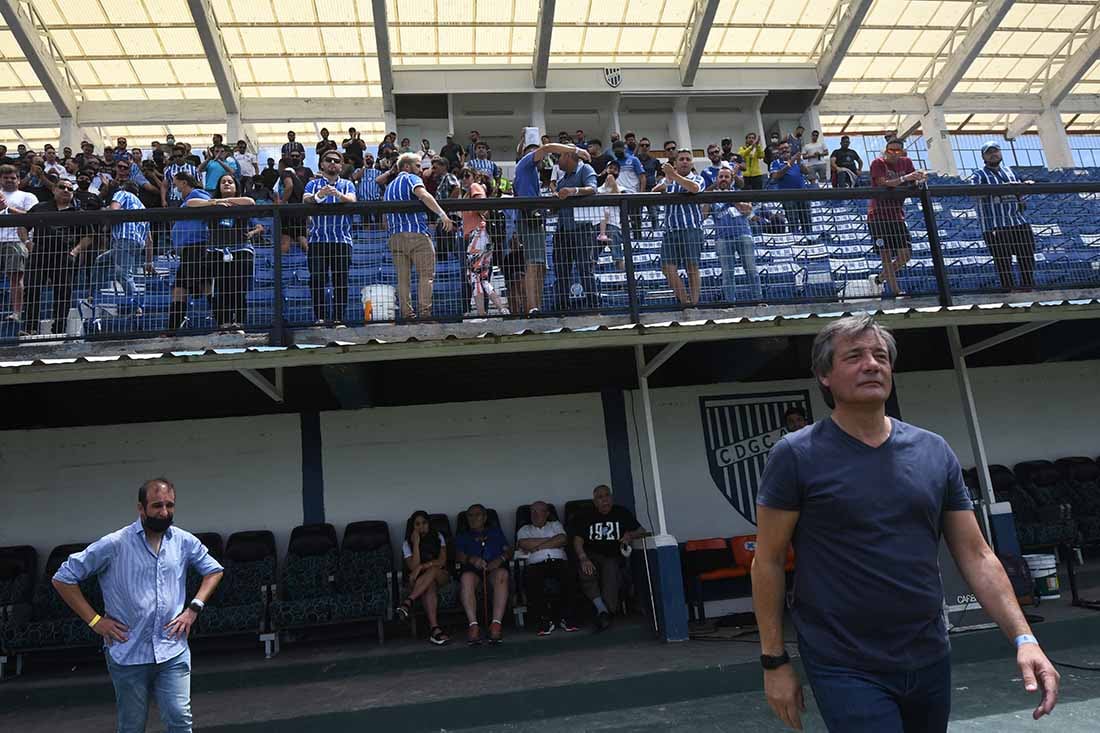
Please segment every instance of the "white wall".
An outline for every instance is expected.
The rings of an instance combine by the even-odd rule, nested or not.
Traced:
[[[1054,459],[1071,455],[1100,456],[1100,435],[1095,418],[1100,412],[1100,361],[970,369],[970,373],[989,462],[1010,465],[1030,459]],[[745,384],[735,383],[651,390],[668,530],[680,540],[753,533],[754,527],[739,515],[717,488],[707,464],[699,398],[726,395],[754,394],[807,389],[810,393],[813,418],[818,421],[830,414],[813,379]],[[965,469],[975,465],[953,370],[896,374],[898,398],[903,420],[944,435]],[[656,508],[648,454],[638,450],[646,444],[635,432],[632,405],[639,428],[644,424],[640,397],[636,391],[627,397],[637,511],[640,521],[656,529]]]
[[[560,510],[566,500],[588,497],[593,487],[610,481],[601,399],[598,393],[482,402],[332,412],[322,413],[326,517],[341,533],[346,522],[368,519],[388,521],[395,548],[400,545],[407,517],[416,509],[449,514],[453,525],[456,513],[475,501],[498,510],[506,536],[512,537],[515,507],[539,498],[555,502]]]
[[[812,418],[819,419],[829,413],[813,381],[809,379],[745,384],[732,383],[651,390],[657,448],[668,531],[679,540],[722,536],[726,537],[753,533],[756,529],[735,510],[715,484],[708,466],[706,441],[702,425],[700,398],[727,395],[762,394],[772,392],[810,390]],[[640,393],[634,391],[627,394],[627,421],[631,439],[637,515],[645,527],[657,532],[657,513],[645,436],[634,429],[644,430],[644,418]]]
[[[1100,432],[1097,421],[1100,409],[1100,361],[1085,361],[969,370],[988,461],[1011,466],[1021,461],[1082,455],[1095,458],[1100,454]],[[965,468],[975,464],[967,432],[954,371],[899,373],[896,378],[899,402],[904,419],[942,434],[952,446]]]
[[[137,489],[144,479],[165,475],[177,485],[176,524],[190,531],[218,531],[226,540],[232,531],[267,528],[275,532],[281,554],[285,549],[290,529],[302,521],[300,428],[298,415],[274,416],[165,422],[64,429],[7,431],[0,434],[0,546],[26,544],[37,547],[41,565],[52,548],[63,543],[93,540],[136,520]]]

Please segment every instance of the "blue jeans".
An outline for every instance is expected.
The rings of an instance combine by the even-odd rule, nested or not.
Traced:
[[[895,670],[872,672],[827,664],[814,657],[813,651],[800,639],[799,650],[807,678],[812,688],[816,702],[829,731],[833,733],[941,733],[947,730],[951,698],[951,676],[950,655],[924,668],[911,671]]]
[[[751,235],[743,235],[736,238],[718,238],[717,243],[717,253],[722,273],[722,280],[723,300],[731,303],[736,301],[736,268],[739,259],[749,280],[751,297],[756,303],[763,299],[760,278],[757,272],[755,263],[754,242]]]
[[[109,651],[105,652],[108,669],[115,689],[117,708],[117,733],[141,733],[145,731],[148,714],[150,693],[155,697],[160,713],[161,721],[168,733],[189,733],[193,730],[190,699],[191,658],[189,649],[173,658],[160,664],[119,665],[111,659]]]
[[[98,275],[95,279],[95,290],[93,294],[97,295],[105,287],[114,280],[122,285],[124,294],[128,297],[133,297],[136,293],[133,273],[139,262],[140,257],[144,249],[145,243],[127,239],[112,239],[110,252],[103,255],[97,262]],[[109,265],[105,260],[109,256]]]

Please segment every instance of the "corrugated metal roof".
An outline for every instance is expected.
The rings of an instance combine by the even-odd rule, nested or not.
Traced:
[[[718,318],[697,310],[699,317],[663,320],[657,314],[640,324],[607,322],[585,323],[580,319],[571,319],[572,324],[539,329],[537,321],[524,321],[524,328],[508,328],[513,322],[449,324],[430,327],[390,327],[391,338],[370,337],[358,342],[341,339],[324,340],[324,329],[295,332],[295,337],[303,341],[319,337],[321,342],[276,346],[223,347],[41,358],[0,360],[0,384],[97,379],[164,374],[299,366],[309,364],[340,363],[427,358],[482,353],[614,347],[675,342],[748,338],[782,334],[814,333],[820,328],[819,321],[839,318],[858,311],[876,314],[884,324],[901,329],[958,325],[1100,318],[1100,298],[1073,298],[1004,303],[973,302],[949,306],[908,304],[890,308],[861,308],[837,309],[835,303],[799,310],[721,317],[726,311],[713,311]],[[343,336],[354,328],[331,333]]]

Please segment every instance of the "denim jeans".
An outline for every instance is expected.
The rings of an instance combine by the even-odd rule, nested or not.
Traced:
[[[910,671],[898,670],[871,672],[823,663],[800,638],[799,650],[807,678],[812,688],[816,702],[829,731],[833,733],[942,733],[947,730],[951,698],[951,676],[950,655],[924,668]]]
[[[605,244],[609,247],[613,260],[617,262],[624,261],[624,253],[622,233],[620,227],[610,224],[606,224],[606,230],[609,241]]]
[[[806,201],[784,201],[783,206],[786,213],[790,233],[812,234],[812,224],[810,203]]]
[[[571,286],[578,280],[584,294],[579,308],[595,309],[599,304],[596,280],[594,274],[597,254],[596,245],[597,230],[593,224],[586,222],[578,222],[568,229],[559,229],[555,235],[553,256],[555,277],[554,293],[556,310],[562,312],[569,310]],[[577,280],[573,276],[574,266],[577,272]]]
[[[145,731],[148,714],[150,693],[155,697],[160,713],[161,721],[168,733],[189,733],[193,730],[190,699],[191,658],[189,649],[173,658],[160,664],[119,665],[111,659],[109,651],[105,652],[108,668],[115,691],[117,707],[117,733],[141,733]]]
[[[96,294],[113,281],[120,283],[126,296],[133,297],[136,293],[133,273],[139,262],[140,257],[144,249],[144,243],[127,239],[112,239],[110,252],[102,257],[109,257],[109,264],[105,261],[97,262],[99,272],[96,278]]]
[[[719,238],[717,242],[717,251],[719,262],[722,272],[722,284],[723,298],[726,302],[731,303],[737,301],[736,284],[736,268],[739,259],[749,280],[751,299],[759,303],[762,299],[762,292],[760,278],[755,265],[754,240],[751,235],[743,235],[737,238]]]

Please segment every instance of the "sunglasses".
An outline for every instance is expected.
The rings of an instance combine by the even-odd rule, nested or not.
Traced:
[[[74,187],[67,185],[59,185],[55,188],[62,191],[72,192],[74,191]]]
[[[473,174],[469,172],[467,172],[462,174],[464,178],[469,178],[473,177]]]

